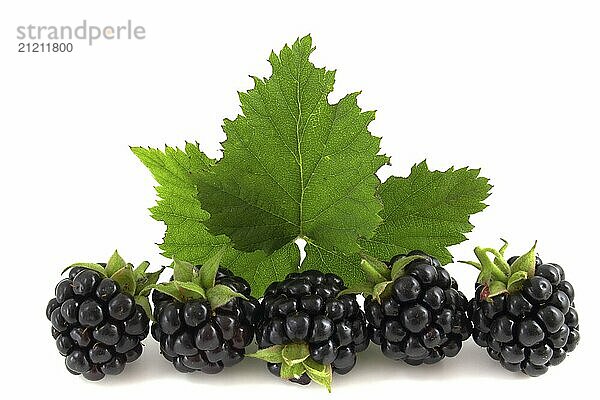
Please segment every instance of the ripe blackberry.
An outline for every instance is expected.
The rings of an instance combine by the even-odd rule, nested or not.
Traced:
[[[364,306],[371,340],[380,347],[385,356],[394,360],[401,360],[410,365],[431,364],[438,362],[447,357],[456,356],[461,349],[463,341],[469,338],[472,328],[467,312],[468,300],[458,289],[457,283],[441,265],[437,259],[419,251],[413,251],[407,254],[393,256],[388,264],[372,259],[366,259],[360,264],[373,285],[373,290],[366,293]]]
[[[342,375],[351,371],[356,362],[356,354],[366,349],[369,343],[366,327],[365,317],[353,294],[340,294],[346,287],[341,279],[333,274],[324,274],[313,269],[299,273],[290,273],[283,281],[272,283],[267,289],[261,302],[264,316],[257,329],[257,341],[260,350],[252,356],[268,361],[268,370],[275,375],[303,385],[315,380],[329,388],[332,371]]]
[[[253,341],[255,324],[260,317],[260,306],[258,301],[251,296],[251,289],[244,279],[236,276],[230,271],[212,263],[200,267],[178,261],[173,264],[174,272],[171,282],[156,286],[152,296],[155,321],[151,329],[153,338],[159,342],[161,354],[179,371],[185,373],[199,371],[209,374],[215,374],[240,362],[244,357],[246,347]],[[198,279],[193,278],[198,275]]]
[[[55,289],[55,297],[48,302],[46,315],[52,324],[52,333],[59,353],[65,357],[65,364],[68,371],[94,381],[102,379],[106,375],[117,375],[123,371],[126,364],[135,361],[142,353],[142,342],[149,333],[148,303],[144,293],[148,285],[155,283],[161,271],[153,273],[144,273],[149,264],[144,263],[135,270],[115,252],[107,264],[75,264],[68,268],[69,276],[58,283]]]
[[[520,257],[512,257],[506,262],[503,257],[506,243],[500,251],[487,248],[476,248],[475,252],[480,263],[468,263],[476,266],[482,271],[476,286],[475,298],[470,301],[469,309],[474,325],[473,339],[480,346],[486,348],[490,356],[508,370],[514,372],[521,371],[527,375],[534,377],[542,375],[552,366],[560,364],[579,342],[579,327],[578,316],[574,306],[574,291],[572,286],[565,278],[564,270],[558,264],[544,263],[535,254],[535,246],[527,253]],[[488,252],[496,256],[495,264],[488,258]]]

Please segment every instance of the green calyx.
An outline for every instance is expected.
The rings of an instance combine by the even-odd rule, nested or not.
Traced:
[[[216,284],[215,278],[219,268],[221,258],[228,249],[229,246],[222,246],[219,251],[208,260],[199,268],[190,263],[175,258],[170,267],[173,269],[173,280],[169,282],[152,285],[152,288],[166,294],[183,303],[188,301],[201,299],[208,300],[213,310],[227,303],[234,298],[238,297],[248,300],[243,294],[236,292],[229,287],[221,284]]]
[[[365,296],[372,296],[376,301],[380,303],[385,299],[390,297],[393,282],[399,278],[405,275],[405,268],[414,261],[425,259],[425,257],[418,255],[404,256],[395,261],[393,265],[389,266],[383,262],[367,254],[361,255],[361,268],[368,279],[340,292],[339,296],[346,294],[361,294]]]
[[[331,393],[332,373],[331,365],[320,364],[309,357],[309,346],[305,343],[293,343],[285,345],[277,345],[259,350],[255,353],[246,355],[246,357],[256,358],[271,363],[276,363],[281,364],[280,377],[286,380],[299,378],[305,373],[315,382],[325,387]]]
[[[491,300],[491,298],[503,293],[516,293],[521,290],[524,282],[535,275],[535,262],[536,258],[535,251],[537,243],[536,241],[529,251],[518,257],[510,266],[507,262],[504,255],[509,243],[503,239],[504,245],[498,250],[491,248],[475,247],[474,252],[479,261],[459,261],[462,263],[476,267],[480,272],[477,282],[485,286],[481,294],[481,299]],[[490,254],[495,258],[490,259]]]
[[[149,318],[152,319],[152,314],[150,305],[148,300],[148,296],[153,286],[157,283],[161,273],[163,272],[164,267],[154,272],[146,272],[151,263],[145,261],[135,268],[132,264],[126,262],[119,254],[116,249],[105,266],[97,263],[87,263],[85,262],[75,263],[66,268],[63,273],[71,269],[76,267],[88,269],[94,271],[103,277],[107,277],[115,281],[119,285],[120,290],[133,296],[136,303],[140,305],[144,310]]]

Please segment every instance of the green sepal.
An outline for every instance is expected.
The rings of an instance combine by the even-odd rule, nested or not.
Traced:
[[[520,291],[524,283],[529,277],[527,271],[517,271],[511,275],[508,280],[507,289],[509,293],[515,293]]]
[[[248,298],[242,294],[234,291],[229,287],[224,285],[218,284],[211,288],[206,291],[206,296],[213,310],[220,307],[225,304],[229,302],[231,299],[239,297],[248,300]]]
[[[283,379],[288,379],[299,378],[306,370],[304,364],[300,363],[292,365],[287,364],[284,361],[281,365],[280,376]]]
[[[139,266],[134,269],[134,272],[138,275],[145,275],[146,272],[150,264],[148,261],[143,261]]]
[[[482,270],[482,266],[480,263],[473,261],[463,261],[461,260],[456,262],[464,264],[466,264],[474,267],[481,271]],[[480,284],[479,280],[478,278],[478,284],[479,282]]]
[[[373,289],[373,298],[379,303],[380,303],[386,298],[390,297],[393,281],[387,281],[376,284]]]
[[[337,297],[339,297],[348,294],[361,294],[364,296],[372,296],[373,294],[373,285],[369,283],[365,282],[361,282],[348,288],[343,290],[339,293]]]
[[[377,264],[367,259],[363,258],[360,265],[362,270],[365,274],[368,281],[375,284],[389,280],[390,278],[389,273],[390,275],[389,268],[386,273],[381,273]],[[381,263],[378,260],[377,263]]]
[[[174,258],[173,262],[171,266],[173,269],[173,277],[174,281],[183,282],[192,282],[194,277],[194,265],[188,262],[184,261]]]
[[[491,281],[492,277],[491,271],[488,269],[482,269],[480,273],[478,275],[477,282],[480,284],[489,285]]]
[[[505,254],[506,250],[508,247],[508,241],[505,241],[507,240],[500,238],[502,239],[500,239],[503,243],[502,247],[498,250],[498,255],[496,255],[493,261],[495,265],[503,271],[506,275],[510,275],[511,273],[511,269],[505,259]]]
[[[361,253],[361,260],[366,260],[371,266],[378,274],[383,276],[386,277],[389,275],[389,268],[386,263],[382,261],[377,258],[365,253]]]
[[[305,370],[307,374],[311,379],[313,381],[323,386],[331,393],[332,373],[332,368],[330,364],[325,365],[318,363],[311,358],[307,358],[303,363]]]
[[[180,294],[183,296],[184,302],[190,300],[206,299],[207,295],[204,289],[198,285],[192,282],[187,282],[173,281]]]
[[[111,277],[116,273],[126,266],[127,264],[123,258],[119,254],[116,249],[108,261],[106,266],[105,271],[106,276]]]
[[[492,297],[499,295],[503,293],[508,293],[506,285],[502,282],[498,281],[493,281],[488,285],[489,291],[489,295],[488,293],[487,298],[490,302]]]
[[[132,267],[126,264],[126,265],[111,275],[110,278],[116,282],[117,282],[121,290],[122,291],[131,294],[133,297],[136,293],[136,284],[135,275]]]
[[[486,248],[476,247],[474,251],[480,263],[481,267],[481,272],[479,276],[479,283],[488,285],[492,281],[498,281],[502,282],[506,284],[508,278],[507,274],[495,265],[490,259],[487,253],[491,251],[495,251],[494,249]],[[495,252],[499,255],[497,251]]]
[[[497,251],[500,253],[501,257],[504,257],[505,255],[506,250],[508,247],[508,241],[504,239],[500,238],[500,239],[503,243],[502,247]]]
[[[503,293],[516,293],[521,291],[524,282],[535,274],[535,268],[536,256],[535,252],[537,240],[528,252],[520,256],[510,265],[508,263],[505,258],[505,253],[509,243],[502,238],[503,246],[498,250],[490,248],[475,247],[475,254],[480,262],[460,262],[474,266],[480,270],[477,280],[478,283],[485,285],[484,289],[481,293],[481,298],[490,301],[492,297],[496,296]],[[488,253],[495,257],[493,262],[489,259]]]
[[[201,282],[199,273],[198,268],[194,268],[193,272],[193,276],[191,282],[204,288]]]
[[[63,274],[69,270],[76,267],[79,267],[87,269],[92,270],[98,273],[103,277],[107,277],[105,270],[105,268],[99,264],[95,263],[74,263],[66,268],[60,273]]]
[[[190,300],[201,299],[206,299],[205,291],[199,285],[189,282],[169,281],[171,282],[159,283],[161,284],[148,285],[147,288],[153,289],[170,296],[178,301],[183,303]]]
[[[147,286],[147,288],[153,289],[165,294],[183,303],[185,300],[177,285],[176,285],[174,281],[170,281],[172,282],[168,282],[157,284]]]
[[[392,265],[391,272],[391,280],[394,281],[399,278],[404,276],[404,270],[407,265],[416,260],[420,259],[424,260],[426,258],[420,255],[419,255],[414,255],[410,256],[403,257],[398,260]]]
[[[152,311],[148,297],[141,295],[136,295],[134,298],[136,304],[140,305],[150,320],[154,322],[154,317],[153,319]]]
[[[497,257],[495,257],[493,261],[497,268],[498,267],[505,275],[509,276],[511,272],[510,266],[502,259],[500,259]]]
[[[484,284],[483,281],[484,279],[482,277],[482,273],[480,272],[477,277],[476,281],[479,285]]]
[[[284,359],[282,353],[284,346],[282,345],[276,345],[263,349],[258,350],[254,353],[244,355],[247,357],[256,358],[271,363],[284,363]]]
[[[203,264],[199,272],[199,279],[201,286],[207,290],[215,286],[215,278],[219,268],[221,260],[226,251],[231,247],[227,245],[221,247],[217,252],[205,262]]]
[[[506,277],[510,276],[511,272],[511,268],[507,262],[504,258],[503,253],[494,249],[487,249],[488,252],[494,255],[494,258],[493,263]]]
[[[533,277],[535,273],[535,266],[536,256],[535,251],[537,244],[537,240],[530,250],[526,253],[517,258],[511,266],[512,273],[519,271],[525,271],[529,277]]]
[[[145,296],[149,295],[151,290],[151,286],[156,284],[165,268],[166,267],[161,267],[161,269],[157,271],[149,273],[145,273],[141,276],[137,277],[136,288],[137,295]]]
[[[309,357],[309,349],[308,344],[304,343],[291,343],[284,346],[282,350],[282,356],[285,363],[291,366],[297,364],[301,363]]]

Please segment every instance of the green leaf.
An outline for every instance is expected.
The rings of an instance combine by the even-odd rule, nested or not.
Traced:
[[[510,276],[508,280],[507,289],[509,293],[515,293],[521,290],[524,283],[529,277],[527,271],[517,271]]]
[[[177,300],[181,302],[185,301],[184,297],[180,290],[179,286],[173,281],[168,282],[152,285],[150,285],[147,287],[156,290],[160,292],[168,295]]]
[[[92,270],[100,274],[101,276],[106,277],[105,269],[102,265],[94,263],[74,263],[66,268],[60,273],[63,274],[69,270],[76,267],[79,267]]]
[[[164,255],[203,265],[219,248],[232,242],[225,234],[231,235],[238,249],[263,249],[247,253],[231,249],[224,254],[221,264],[249,281],[255,296],[260,296],[268,284],[297,269],[300,259],[298,248],[291,242],[299,237],[307,240],[306,256],[300,267],[305,270],[314,268],[340,275],[349,286],[367,279],[359,267],[361,247],[376,258],[387,259],[398,253],[420,248],[447,264],[451,259],[447,246],[461,242],[472,228],[468,216],[484,209],[483,201],[489,194],[490,186],[477,170],[466,169],[430,172],[425,163],[418,164],[408,178],[391,178],[377,190],[386,209],[373,196],[379,183],[374,174],[388,159],[379,154],[379,139],[370,135],[367,126],[373,118],[373,112],[362,112],[356,102],[357,93],[347,96],[332,106],[326,99],[333,88],[333,72],[315,68],[308,58],[313,50],[311,37],[305,37],[269,58],[274,71],[269,79],[255,79],[255,88],[240,95],[243,115],[225,122],[224,157],[217,163],[204,155],[196,144],[186,144],[184,151],[168,147],[164,150],[136,148],[131,149],[150,170],[160,186],[156,188],[160,201],[151,209],[153,218],[166,223],[167,229],[161,248]]]
[[[136,284],[135,275],[133,270],[130,265],[126,265],[111,275],[111,279],[118,283],[121,291],[131,294],[133,297],[136,293]]]
[[[119,254],[117,250],[115,250],[113,254],[110,258],[107,263],[106,269],[106,275],[110,277],[118,271],[125,267],[127,265],[125,261]]]
[[[284,360],[288,365],[292,365],[301,363],[309,357],[309,351],[308,344],[304,343],[291,343],[286,345],[285,345],[281,353]]]
[[[360,267],[361,263],[361,258],[359,254],[346,255],[340,252],[324,248],[314,243],[308,242],[305,247],[306,256],[301,265],[302,270],[316,269],[326,273],[333,273],[339,276],[343,279],[348,288],[366,281],[370,281]]]
[[[412,262],[420,259],[424,259],[424,257],[420,255],[413,255],[411,256],[403,257],[398,260],[392,265],[391,280],[394,281],[400,277],[404,275],[404,268]]]
[[[511,272],[525,271],[528,275],[528,277],[532,277],[535,273],[535,264],[536,256],[535,251],[537,243],[536,241],[531,249],[526,253],[517,258],[511,266]]]
[[[310,35],[297,40],[291,47],[286,46],[276,55],[273,51],[269,58],[273,75],[266,79],[254,78],[254,88],[239,95],[243,115],[223,122],[227,140],[223,142],[223,158],[209,170],[198,173],[198,193],[204,209],[210,213],[210,219],[205,222],[211,232],[226,235],[232,239],[235,248],[246,251],[261,250],[272,253],[301,236],[324,248],[350,254],[360,251],[357,241],[359,237],[371,237],[380,220],[381,203],[375,194],[379,181],[374,173],[389,160],[379,153],[380,139],[371,135],[367,128],[376,115],[373,111],[362,111],[357,104],[358,93],[349,94],[335,104],[329,104],[328,97],[333,89],[335,72],[316,67],[308,60],[314,49]]]
[[[246,357],[256,358],[267,362],[274,363],[285,363],[283,358],[282,353],[284,346],[282,345],[276,345],[263,349],[261,349],[251,354],[246,354]]]
[[[469,222],[469,216],[483,210],[487,206],[482,202],[489,196],[490,186],[487,179],[479,176],[479,170],[463,168],[455,170],[451,168],[444,172],[429,170],[425,161],[413,167],[410,175],[406,178],[390,177],[381,186],[378,192],[383,202],[384,208],[380,215],[383,219],[374,236],[367,239],[361,239],[360,243],[368,253],[380,259],[388,259],[397,254],[406,253],[412,250],[421,250],[437,258],[445,265],[453,259],[446,247],[465,241],[465,233],[470,232],[474,226]]]
[[[307,374],[311,379],[313,381],[323,386],[331,393],[332,373],[332,368],[330,364],[326,365],[318,363],[312,359],[308,357],[303,363]]]
[[[301,363],[290,365],[285,362],[281,364],[280,377],[283,379],[287,379],[298,378],[306,371],[304,364]]]
[[[234,298],[242,298],[248,300],[243,294],[236,292],[227,286],[218,284],[211,288],[206,291],[206,296],[213,310],[227,303]]]
[[[136,304],[140,305],[150,320],[153,321],[154,319],[153,320],[152,310],[148,298],[149,297],[138,295],[134,297]]]
[[[386,260],[397,254],[401,254],[417,249],[422,250],[435,257],[445,264],[451,262],[452,258],[446,247],[460,242],[465,239],[464,233],[469,232],[473,227],[469,222],[469,216],[482,210],[487,206],[481,202],[489,195],[490,186],[487,179],[479,176],[479,170],[462,168],[458,170],[451,168],[444,172],[428,170],[426,162],[414,166],[409,177],[405,178],[391,177],[380,187],[379,192],[384,204],[384,210],[380,213],[384,220],[377,230],[373,238],[359,240],[367,253],[379,260]],[[302,264],[302,269],[317,269],[337,274],[342,277],[349,287],[368,279],[360,268],[353,267],[360,264],[360,258],[356,255],[346,255],[309,242],[305,247],[306,257]]]
[[[160,199],[151,210],[153,218],[166,224],[167,228],[163,242],[160,246],[165,257],[183,259],[198,265],[203,264],[221,248],[231,242],[225,235],[216,236],[209,233],[204,225],[204,222],[210,215],[201,208],[194,177],[201,171],[210,169],[215,163],[200,151],[197,143],[187,143],[184,150],[167,147],[164,151],[138,147],[132,148],[133,153],[147,166],[159,185],[156,189]],[[266,288],[271,282],[284,279],[288,273],[296,271],[300,263],[299,249],[292,242],[269,256],[263,251],[246,253],[231,248],[225,252],[220,264],[247,280],[255,297],[260,297]]]
[[[194,275],[194,265],[188,262],[180,260],[176,258],[172,262],[173,274],[173,280],[181,282],[192,282]]]
[[[174,283],[177,289],[185,301],[192,300],[202,299],[206,299],[207,295],[203,288],[196,284],[192,282],[181,282],[175,280]]]
[[[200,283],[203,288],[207,289],[211,288],[215,286],[215,278],[219,268],[221,260],[224,254],[228,250],[228,246],[223,246],[210,258],[203,264],[199,272]]]

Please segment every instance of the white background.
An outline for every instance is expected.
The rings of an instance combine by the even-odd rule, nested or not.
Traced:
[[[108,1],[89,3],[78,1],[3,2],[0,8],[1,251],[4,283],[0,292],[3,313],[1,329],[3,393],[44,398],[102,399],[147,396],[167,398],[217,395],[221,398],[374,397],[388,395],[415,398],[430,392],[439,398],[465,397],[506,398],[508,392],[551,399],[589,385],[598,355],[598,201],[598,135],[600,131],[600,10],[597,2],[569,1],[440,1],[400,2],[395,6],[362,2],[188,2]],[[177,374],[159,355],[156,344],[148,338],[143,356],[121,375],[94,384],[68,374],[50,336],[50,325],[42,314],[63,267],[77,260],[104,261],[117,246],[128,260],[164,263],[155,244],[160,242],[165,227],[150,218],[147,209],[155,203],[154,180],[128,149],[128,145],[182,145],[185,140],[198,140],[209,155],[218,156],[222,118],[234,118],[239,111],[236,91],[252,88],[248,75],[268,76],[271,70],[266,60],[269,52],[310,32],[317,47],[313,62],[338,70],[333,102],[350,91],[363,90],[358,102],[363,108],[379,110],[369,130],[382,138],[383,151],[392,157],[393,165],[381,174],[406,175],[412,164],[427,157],[431,167],[444,169],[452,165],[479,167],[495,186],[487,210],[471,219],[477,227],[468,241],[452,249],[457,259],[470,258],[474,245],[499,245],[499,236],[513,242],[511,255],[527,250],[536,238],[542,258],[562,264],[576,289],[583,341],[564,363],[537,380],[506,372],[470,340],[458,356],[431,367],[416,368],[386,360],[374,345],[360,356],[356,368],[347,376],[335,376],[332,396],[317,386],[301,387],[276,380],[258,360],[247,360],[217,376]],[[146,28],[147,38],[141,41],[97,42],[91,47],[79,40],[71,54],[17,54],[17,25],[79,25],[84,18],[95,25],[120,25],[129,20]],[[476,273],[459,264],[448,267],[469,297]]]

